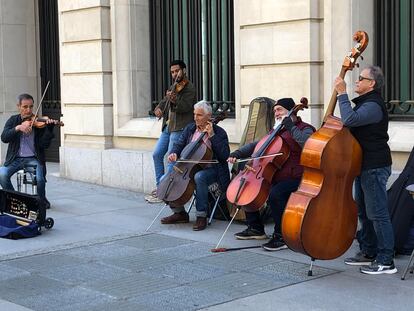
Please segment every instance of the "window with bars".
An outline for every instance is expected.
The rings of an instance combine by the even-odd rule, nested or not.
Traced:
[[[151,88],[152,110],[162,98],[172,82],[169,72],[169,63],[175,59],[182,59],[187,65],[187,74],[197,89],[197,98],[206,100],[212,104],[213,111],[220,110],[228,111],[229,116],[234,116],[234,39],[233,16],[233,0],[149,0],[150,11],[151,69]]]
[[[414,5],[412,0],[379,0],[375,2],[376,54],[376,63],[383,69],[385,77],[385,83],[383,91],[384,98],[387,104],[391,119],[407,119],[412,120],[414,117],[414,16]]]

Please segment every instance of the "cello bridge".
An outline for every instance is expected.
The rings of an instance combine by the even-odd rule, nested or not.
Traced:
[[[178,173],[182,174],[185,172],[176,166],[174,166],[173,169]]]

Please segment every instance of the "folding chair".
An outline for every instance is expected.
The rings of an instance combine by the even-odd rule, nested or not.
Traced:
[[[409,260],[403,274],[401,278],[401,280],[405,280],[406,275],[408,271],[412,274],[414,271],[414,264],[410,267],[412,260],[413,262],[414,256],[414,248],[409,259]],[[408,186],[407,185],[406,190],[408,190],[413,197],[414,200],[414,184],[412,184]]]
[[[33,164],[35,165],[25,165],[23,169],[19,170],[16,175],[17,181],[17,191],[27,193],[27,185],[31,185],[32,189],[31,194],[36,196],[37,192],[37,182],[36,173],[37,165]],[[22,191],[23,189],[24,187],[24,191]]]
[[[226,194],[221,191],[219,184],[216,182],[210,185],[209,185],[208,189],[209,193],[214,200],[214,205],[212,209],[211,210],[210,216],[208,221],[208,225],[212,224],[211,223],[217,208],[218,207],[222,215],[225,219],[225,220],[229,220],[228,219],[222,208],[219,203],[224,197],[225,195]],[[189,205],[188,214],[191,210],[196,201],[195,196],[195,191]]]

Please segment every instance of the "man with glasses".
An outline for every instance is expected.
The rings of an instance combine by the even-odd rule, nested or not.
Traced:
[[[387,143],[389,138],[387,133],[388,127],[388,113],[380,91],[384,83],[384,77],[380,67],[371,66],[362,70],[355,85],[355,91],[359,96],[351,100],[355,105],[353,109],[347,94],[346,84],[342,78],[337,77],[335,81],[335,88],[338,93],[338,99],[342,121],[350,130],[359,143],[362,149],[362,166],[360,175],[355,179],[355,198],[358,208],[358,215],[361,226],[361,230],[357,234],[360,250],[354,257],[345,259],[345,264],[362,266],[359,271],[366,274],[392,274],[397,272],[393,261],[394,249],[394,234],[387,206],[387,199],[386,184],[391,172],[391,166],[392,162],[390,149]]]
[[[36,165],[37,193],[41,199],[43,199],[46,206],[50,205],[45,196],[45,174],[46,170],[45,165],[45,151],[50,145],[51,141],[54,137],[53,131],[54,125],[54,120],[48,119],[44,128],[33,128],[32,121],[34,101],[32,96],[28,94],[20,94],[18,98],[17,106],[19,113],[10,117],[5,124],[1,137],[2,142],[8,144],[8,147],[4,166],[0,167],[0,183],[3,189],[10,190],[15,190],[10,180],[11,176],[26,166]]]

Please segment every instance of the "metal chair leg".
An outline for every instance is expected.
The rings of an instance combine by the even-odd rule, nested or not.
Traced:
[[[186,212],[189,214],[195,202],[195,191],[190,202],[188,211]]]
[[[409,270],[410,270],[410,273],[413,273],[414,269],[414,264],[410,269],[411,262],[413,261],[414,255],[414,250],[413,250],[407,265],[403,274],[401,278],[401,280],[405,280],[406,275]]]
[[[218,204],[220,200],[221,196],[219,196],[215,201],[215,203],[211,213],[208,221],[208,225],[211,225],[212,220],[216,210],[218,206]]]

